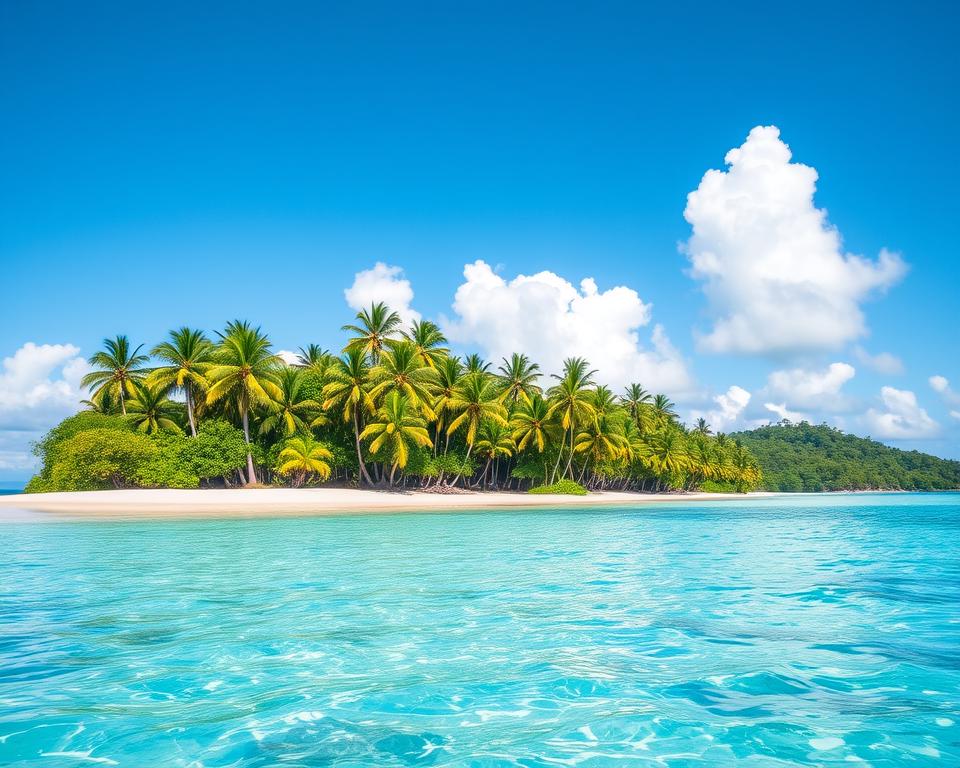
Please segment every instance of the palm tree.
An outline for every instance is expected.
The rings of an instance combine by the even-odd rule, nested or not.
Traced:
[[[281,463],[277,470],[278,474],[285,476],[293,476],[295,487],[301,486],[310,475],[316,475],[323,481],[327,480],[332,472],[329,462],[333,459],[332,453],[325,447],[308,435],[291,438],[287,440],[279,454],[278,458]]]
[[[81,383],[82,387],[92,389],[91,400],[97,402],[102,401],[104,397],[119,401],[122,413],[127,414],[125,397],[136,397],[136,385],[142,382],[147,375],[147,371],[143,370],[143,365],[149,360],[148,356],[139,354],[143,345],[139,345],[131,351],[128,339],[125,335],[120,335],[113,339],[103,339],[105,350],[96,352],[87,362],[96,369],[82,377]]]
[[[491,420],[483,423],[479,438],[476,442],[476,454],[482,458],[486,458],[486,463],[481,476],[485,487],[488,471],[493,463],[493,482],[496,486],[499,462],[499,458],[509,458],[517,449],[510,433],[508,425],[499,423]]]
[[[303,369],[292,367],[281,367],[277,375],[277,383],[281,395],[268,406],[269,413],[260,424],[259,434],[266,435],[279,428],[285,437],[290,437],[298,432],[306,434],[311,427],[322,425],[326,420],[322,413],[321,404],[315,400],[300,397],[304,380]]]
[[[306,347],[301,347],[298,351],[296,367],[313,370],[322,375],[333,361],[333,355],[327,350],[316,344],[310,344]]]
[[[576,430],[581,422],[594,416],[594,412],[588,387],[593,383],[593,375],[596,371],[588,370],[588,362],[582,358],[568,358],[564,363],[564,372],[562,376],[553,374],[558,383],[551,388],[548,393],[551,400],[551,415],[557,415],[564,431],[569,434],[569,457],[565,472],[573,480],[572,467]],[[554,475],[559,465],[561,451],[558,455]]]
[[[478,354],[474,353],[466,356],[464,363],[465,372],[468,374],[484,374],[488,373],[491,363],[484,361]]]
[[[540,394],[535,394],[526,402],[520,402],[514,412],[511,422],[513,430],[512,435],[517,444],[518,451],[524,451],[531,445],[536,446],[538,453],[542,453],[551,437],[554,427],[551,417],[550,407]]]
[[[666,429],[658,435],[651,445],[651,464],[657,473],[676,476],[685,471],[689,465],[689,457],[684,444],[683,438],[678,429]]]
[[[363,349],[355,348],[336,360],[329,374],[329,379],[323,390],[324,394],[323,410],[335,407],[342,409],[344,422],[353,422],[355,445],[361,481],[365,480],[369,485],[373,484],[363,460],[360,442],[360,419],[361,411],[369,414],[375,412],[375,404],[370,392],[371,387],[369,379],[370,371],[366,353]]]
[[[410,331],[402,333],[403,338],[412,343],[421,364],[432,369],[437,367],[440,363],[449,353],[449,349],[443,346],[448,341],[437,325],[429,320],[414,321]]]
[[[278,383],[279,360],[271,351],[271,344],[267,336],[259,328],[254,328],[245,321],[235,321],[228,324],[224,332],[219,334],[220,340],[213,367],[208,371],[207,377],[211,385],[207,393],[206,402],[212,404],[226,398],[232,400],[239,412],[245,441],[248,447],[247,456],[247,483],[256,483],[257,479],[250,444],[249,416],[251,408],[258,407],[269,408],[273,402],[281,399],[283,394]]]
[[[674,405],[665,394],[657,394],[654,398],[651,409],[653,418],[658,427],[663,427],[675,420],[677,415],[674,409]]]
[[[451,410],[457,414],[447,428],[448,435],[452,435],[462,427],[466,429],[465,439],[468,446],[467,457],[469,457],[474,445],[480,426],[486,421],[491,421],[507,427],[506,410],[499,399],[495,382],[487,375],[474,373],[466,375],[456,390],[450,404]]]
[[[343,351],[348,352],[355,350],[360,350],[370,357],[374,363],[378,362],[384,346],[388,339],[397,335],[401,321],[400,315],[396,312],[389,309],[386,304],[379,302],[371,305],[370,310],[364,309],[356,314],[357,324],[343,325],[341,329],[358,335],[349,340]]]
[[[432,394],[431,389],[436,384],[437,378],[434,370],[423,365],[414,343],[407,341],[392,343],[391,348],[382,353],[379,364],[371,372],[371,379],[374,384],[370,395],[376,400],[389,393],[395,391],[407,398],[411,406],[420,410],[428,420],[434,420],[436,415],[431,406]]]
[[[617,398],[607,386],[603,385],[599,385],[593,389],[590,403],[593,408],[595,417],[607,416],[618,410]]]
[[[529,403],[531,396],[541,391],[536,382],[539,377],[539,365],[531,362],[527,355],[514,353],[510,359],[503,358],[503,364],[498,368],[502,389],[501,399],[516,404],[521,401]]]
[[[628,410],[632,419],[640,426],[639,422],[641,417],[641,413],[652,400],[652,395],[648,392],[639,384],[634,383],[626,387],[624,395],[620,398],[622,403]]]
[[[410,400],[395,390],[387,395],[375,421],[367,425],[361,434],[360,439],[373,438],[370,447],[371,454],[378,455],[382,449],[386,447],[391,465],[389,484],[393,484],[396,471],[406,466],[411,448],[417,446],[427,447],[432,444],[423,420]]]
[[[149,434],[154,434],[162,430],[183,434],[182,430],[175,420],[177,413],[177,405],[167,398],[164,388],[160,386],[152,386],[142,385],[137,388],[135,396],[130,399],[127,404],[128,417],[137,430]]]
[[[436,380],[434,384],[435,396],[431,407],[436,415],[436,439],[433,446],[436,453],[440,435],[443,430],[448,416],[454,412],[452,406],[457,388],[460,384],[463,376],[463,365],[458,357],[444,357],[436,369]],[[447,444],[450,440],[448,435]]]
[[[693,431],[695,433],[704,436],[708,436],[712,434],[712,430],[707,422],[704,418],[700,417],[696,421]]]
[[[602,413],[597,413],[594,418],[589,420],[586,427],[577,434],[574,447],[575,452],[586,454],[587,462],[584,466],[581,475],[581,479],[586,472],[587,466],[591,461],[594,468],[603,461],[615,461],[623,456],[626,448],[623,433],[619,428],[615,418]]]
[[[196,398],[203,395],[208,386],[206,375],[211,367],[214,350],[214,346],[202,331],[185,327],[169,332],[169,340],[159,344],[152,349],[151,354],[167,364],[153,369],[147,379],[149,386],[159,386],[168,394],[173,390],[185,392],[186,409],[191,435],[195,437],[197,433],[196,420]]]

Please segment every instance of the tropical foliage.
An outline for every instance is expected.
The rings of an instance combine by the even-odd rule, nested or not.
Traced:
[[[334,355],[316,343],[303,346],[291,365],[276,354],[269,338],[260,328],[238,319],[213,335],[183,326],[145,355],[123,336],[105,340],[103,349],[91,358],[89,410],[64,421],[36,447],[44,466],[30,490],[64,490],[85,487],[236,485],[259,482],[298,485],[335,482],[365,486],[506,488],[523,491],[542,487],[655,491],[692,489],[749,490],[763,481],[758,465],[745,444],[713,432],[705,422],[684,427],[667,395],[650,393],[637,382],[615,394],[584,358],[567,359],[561,371],[546,372],[524,354],[513,354],[496,365],[474,353],[462,359],[451,353],[441,328],[425,319],[405,328],[399,315],[384,304],[374,304],[342,328],[349,334],[341,353]]]
[[[909,490],[939,490],[960,488],[960,462],[942,459],[916,451],[904,451],[867,439],[844,433],[827,425],[781,423],[734,435],[757,460],[763,471],[762,488],[773,491]]]

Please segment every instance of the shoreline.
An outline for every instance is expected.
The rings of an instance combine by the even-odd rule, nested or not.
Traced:
[[[639,506],[670,502],[728,501],[780,495],[768,492],[754,492],[746,494],[709,493],[704,492],[645,494],[629,492],[597,492],[583,496],[561,495],[539,495],[515,492],[473,492],[461,494],[442,494],[417,491],[395,491],[336,488],[269,488],[239,489],[140,489],[0,495],[0,522],[11,519],[55,519],[65,514],[68,519],[105,519],[109,520],[158,518],[265,518],[285,516],[340,516],[344,515],[466,511],[556,507]]]

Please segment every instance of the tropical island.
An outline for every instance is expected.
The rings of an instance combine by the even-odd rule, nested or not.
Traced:
[[[104,340],[104,348],[89,359],[92,370],[82,382],[91,392],[85,410],[62,421],[34,447],[42,468],[26,487],[27,493],[135,488],[209,488],[334,485],[365,488],[420,489],[442,492],[495,489],[536,493],[584,494],[590,491],[687,491],[744,492],[758,488],[763,476],[755,457],[741,441],[713,433],[702,419],[691,429],[680,423],[671,400],[633,383],[619,394],[596,382],[597,374],[583,358],[567,359],[561,372],[546,375],[526,355],[514,354],[495,365],[473,354],[463,359],[450,353],[439,327],[424,319],[405,329],[398,314],[380,302],[356,314],[355,322],[343,327],[350,338],[339,356],[312,344],[301,348],[296,360],[283,360],[260,328],[238,320],[211,337],[199,330],[181,327],[147,352],[123,335]]]
[[[399,315],[380,302],[357,314],[354,322],[343,327],[350,337],[339,356],[311,343],[290,360],[276,353],[267,334],[243,320],[232,322],[213,336],[182,326],[147,352],[122,335],[104,340],[104,347],[88,360],[93,369],[82,382],[91,391],[84,410],[63,420],[34,447],[41,469],[25,488],[28,493],[137,489],[189,489],[263,487],[417,490],[446,495],[491,490],[556,495],[639,493],[859,490],[882,489],[934,490],[960,487],[960,464],[913,452],[904,452],[822,426],[781,424],[731,435],[715,434],[702,418],[690,427],[681,423],[671,400],[633,383],[618,394],[596,381],[598,375],[583,358],[567,359],[562,371],[546,375],[528,356],[516,353],[494,365],[474,353],[462,359],[452,354],[439,327],[426,319],[403,328]]]

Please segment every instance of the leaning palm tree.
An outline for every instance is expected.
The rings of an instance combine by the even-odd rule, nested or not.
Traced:
[[[395,389],[386,397],[383,405],[373,422],[368,424],[360,436],[361,439],[371,439],[370,450],[372,454],[377,455],[385,449],[391,463],[389,482],[392,486],[397,468],[402,469],[406,466],[411,449],[416,446],[427,447],[432,444],[423,420],[407,397],[401,395]]]
[[[148,356],[140,354],[143,345],[139,345],[131,351],[127,336],[120,335],[113,339],[103,339],[105,350],[98,351],[87,361],[96,369],[82,377],[81,386],[92,390],[90,401],[100,402],[106,397],[119,402],[122,414],[126,415],[126,398],[136,396],[136,385],[144,381],[147,373],[142,367],[149,360]]]
[[[510,359],[503,358],[503,363],[498,370],[502,389],[501,400],[516,404],[522,401],[528,403],[533,395],[540,392],[540,388],[536,383],[539,376],[539,365],[530,361],[526,355],[514,353]]]
[[[278,429],[286,438],[298,433],[307,434],[312,426],[321,426],[326,420],[322,413],[321,404],[314,400],[303,397],[301,393],[304,377],[302,369],[293,367],[281,367],[277,375],[277,383],[281,396],[268,405],[268,414],[261,423],[259,433],[264,436]]]
[[[205,375],[211,369],[214,346],[202,331],[183,327],[169,333],[169,340],[159,344],[152,349],[151,354],[165,363],[152,370],[147,380],[149,385],[161,387],[168,395],[171,391],[184,392],[188,422],[192,437],[197,435],[196,416],[196,399],[203,396],[209,384]]]
[[[435,369],[449,353],[449,349],[444,346],[447,340],[437,325],[429,320],[423,320],[414,322],[409,332],[402,332],[402,337],[413,344],[418,358],[423,366]]]
[[[398,335],[401,319],[398,313],[389,309],[385,303],[379,302],[371,305],[369,309],[362,310],[356,314],[357,324],[349,324],[342,326],[343,330],[357,335],[349,340],[343,351],[348,352],[355,350],[360,350],[370,357],[374,363],[378,362],[384,346],[389,339],[394,338]]]
[[[361,480],[373,485],[363,460],[360,442],[360,423],[361,413],[369,414],[375,412],[375,404],[371,395],[370,370],[366,353],[357,347],[336,360],[328,374],[328,381],[323,390],[324,396],[323,409],[337,408],[341,410],[344,422],[353,422],[356,453]]]
[[[435,420],[436,415],[432,408],[432,390],[437,380],[435,371],[423,365],[414,343],[407,341],[393,343],[390,349],[383,352],[378,365],[371,370],[371,379],[374,385],[370,394],[376,401],[394,391],[407,398],[411,406],[420,410],[429,421]]]
[[[176,404],[168,399],[164,388],[160,386],[152,386],[142,385],[137,387],[136,393],[127,403],[128,418],[136,430],[148,434],[154,434],[162,430],[182,434],[182,430],[175,420],[178,408]]]
[[[551,415],[557,416],[563,429],[569,436],[569,456],[565,472],[573,480],[572,466],[575,444],[575,436],[580,424],[594,415],[589,387],[593,382],[594,370],[590,370],[587,361],[582,358],[568,358],[564,363],[564,375],[552,375],[558,381],[549,391],[551,406]],[[554,470],[555,475],[558,468],[562,451],[557,456],[557,466]]]
[[[322,481],[327,480],[332,472],[329,462],[334,458],[332,452],[309,436],[299,436],[287,440],[279,454],[278,458],[281,463],[277,470],[278,475],[292,477],[294,486],[299,488],[311,475],[316,475]]]
[[[226,399],[232,400],[240,416],[245,441],[247,445],[247,483],[256,483],[257,479],[250,444],[249,416],[252,408],[268,408],[273,402],[281,399],[283,394],[278,383],[278,372],[281,362],[271,351],[271,343],[266,335],[244,321],[233,321],[221,334],[214,364],[207,374],[210,385],[206,398],[207,405]]]

